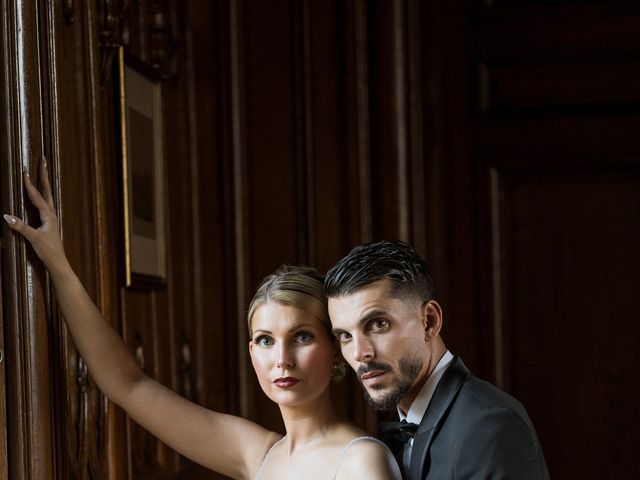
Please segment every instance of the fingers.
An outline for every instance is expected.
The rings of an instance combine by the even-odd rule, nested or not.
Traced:
[[[11,215],[5,214],[3,217],[10,228],[22,234],[27,240],[32,241],[33,238],[36,232],[37,231],[25,223],[17,217]]]
[[[30,198],[32,202],[41,212],[51,210],[52,208],[49,204],[43,197],[36,187],[32,183],[30,176],[27,170],[25,169],[23,174],[25,187]],[[47,182],[48,185],[48,179]]]
[[[46,164],[46,160],[43,158],[40,164],[40,177],[42,185],[42,193],[35,187],[26,168],[23,171],[24,187],[32,203],[39,211],[41,220],[43,225],[48,224],[57,227],[57,219],[55,213],[53,199]],[[34,240],[38,234],[38,230],[33,228],[16,216],[5,214],[4,218],[9,227],[23,235],[30,242]]]
[[[40,177],[42,192],[42,194],[47,204],[51,210],[54,210],[54,205],[52,192],[50,184],[46,159],[47,158],[43,157],[40,163]]]

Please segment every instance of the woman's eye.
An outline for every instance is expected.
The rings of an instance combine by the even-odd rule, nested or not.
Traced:
[[[268,347],[273,345],[273,341],[270,337],[266,336],[260,336],[255,339],[254,338],[254,343],[260,346],[264,347]]]
[[[313,335],[311,333],[302,331],[304,332],[298,332],[295,337],[296,343],[302,344],[306,344],[310,343],[313,339]]]

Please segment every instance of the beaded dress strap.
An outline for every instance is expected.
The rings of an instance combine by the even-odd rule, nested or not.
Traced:
[[[255,478],[257,480],[260,478],[268,457],[273,449],[275,447],[285,440],[286,435],[282,437],[282,438],[272,444],[271,446],[265,454],[261,461],[260,466]]]
[[[376,438],[371,436],[362,436],[354,439],[347,443],[343,449],[337,464],[335,473],[333,478],[335,479],[337,477],[337,473],[342,462],[351,446],[360,441],[372,441],[381,445],[386,449],[389,450],[387,445],[383,442]]]

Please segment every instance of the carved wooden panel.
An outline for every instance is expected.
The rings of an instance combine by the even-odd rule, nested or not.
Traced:
[[[539,108],[555,106],[564,108],[594,105],[623,105],[640,100],[640,89],[634,80],[640,71],[640,64],[637,59],[638,42],[636,33],[640,27],[640,16],[636,7],[610,2],[589,5],[581,4],[512,6],[505,3],[504,7],[499,3],[486,10],[486,16],[480,27],[479,66],[479,101],[482,109],[488,112],[519,108]]]
[[[640,239],[640,157],[638,99],[640,92],[632,80],[637,74],[640,45],[634,35],[640,12],[636,4],[584,2],[578,3],[525,2],[523,8],[509,2],[495,2],[478,23],[477,134],[475,168],[479,168],[478,225],[481,273],[479,280],[483,323],[480,349],[484,366],[498,384],[521,400],[529,412],[539,433],[552,477],[609,478],[637,475],[639,468],[633,451],[626,447],[640,420],[626,399],[638,395],[633,379],[640,373],[634,347],[640,336],[631,299],[638,295],[634,272],[640,262],[635,245]],[[593,459],[603,453],[612,458],[605,468]],[[576,465],[576,454],[585,459]]]
[[[640,337],[634,302],[640,292],[635,278],[640,259],[634,252],[640,239],[640,165],[592,169],[574,166],[560,169],[506,171],[499,175],[500,200],[497,213],[504,235],[494,248],[503,250],[501,266],[503,308],[496,317],[500,359],[504,387],[525,402],[543,443],[548,463],[559,476],[576,475],[582,478],[610,478],[639,475],[640,471],[633,449],[624,447],[634,438],[640,415],[630,399],[640,392],[633,386],[640,372],[640,358],[635,347]],[[612,460],[606,465],[588,462],[574,463],[576,450],[588,457],[605,454]]]
[[[54,8],[48,8],[47,17],[53,34],[48,43],[52,94],[46,96],[50,114],[50,134],[55,140],[49,158],[65,246],[72,266],[109,321],[116,323],[118,318],[110,314],[109,288],[103,281],[108,274],[98,254],[101,245],[108,245],[108,234],[100,235],[106,230],[99,196],[94,196],[96,191],[104,195],[104,186],[96,180],[101,177],[99,166],[102,141],[97,131],[102,113],[93,96],[99,87],[95,66],[87,60],[85,50],[74,47],[80,44],[96,46],[95,32],[90,21],[93,13],[91,6],[68,3],[64,12]],[[109,426],[113,419],[113,408],[94,385],[57,311],[53,309],[56,320],[54,327],[57,365],[54,371],[58,380],[54,405],[58,412],[57,439],[57,476],[73,478],[104,477],[110,470],[107,446],[112,433]],[[66,110],[73,111],[73,115],[66,114]],[[66,88],[74,84],[78,88]]]
[[[180,234],[199,222],[192,209],[191,170],[175,160],[188,157],[190,138],[187,119],[189,84],[177,84],[182,9],[176,2],[139,2],[148,30],[135,29],[141,54],[178,93],[167,95],[167,130],[178,135],[167,150],[173,174],[168,186],[171,222],[168,234],[173,255],[174,291],[131,294],[120,290],[121,270],[118,156],[114,142],[117,118],[113,110],[111,71],[114,50],[131,41],[129,2],[105,1],[93,3],[71,1],[36,9],[34,3],[19,7],[3,5],[2,56],[24,62],[7,71],[8,89],[2,94],[4,135],[2,209],[24,216],[21,176],[22,163],[34,172],[43,151],[47,153],[64,240],[71,263],[107,320],[123,333],[132,350],[153,376],[191,398],[196,398],[203,383],[192,357],[193,345],[203,322],[193,313],[193,283],[197,281],[194,258],[182,261],[192,249],[189,236]],[[6,382],[11,385],[9,434],[12,478],[135,478],[141,474],[161,476],[184,474],[182,478],[203,478],[203,472],[186,463],[181,467],[179,457],[145,433],[126,425],[123,414],[96,390],[58,315],[39,262],[15,235],[3,251],[3,279],[20,288],[3,289],[2,311],[12,339],[11,365]],[[13,53],[17,47],[16,39],[20,39],[24,56]]]

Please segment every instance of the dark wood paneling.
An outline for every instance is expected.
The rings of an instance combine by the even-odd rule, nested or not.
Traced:
[[[640,27],[640,15],[637,8],[637,1],[554,2],[513,2],[496,0],[491,7],[477,12],[483,15],[476,25],[480,41],[477,45],[479,56],[491,64],[544,64],[553,65],[579,63],[591,64],[603,61],[614,61],[624,58],[637,58],[638,40],[636,33]]]
[[[484,81],[488,82],[488,97],[483,100],[484,108],[498,109],[529,108],[537,108],[553,106],[572,106],[626,104],[640,102],[640,88],[635,80],[640,76],[640,63],[619,62],[610,64],[601,64],[546,66],[500,66],[486,69]]]
[[[93,59],[81,45],[95,46],[97,42],[92,23],[95,13],[90,6],[79,5],[73,9],[74,22],[69,22],[60,10],[50,6],[46,11],[47,36],[45,42],[48,61],[44,66],[52,93],[46,96],[48,135],[51,143],[50,163],[53,174],[53,184],[67,253],[73,267],[91,295],[110,322],[117,326],[114,289],[109,287],[108,279],[113,277],[113,243],[118,237],[110,233],[113,229],[105,209],[112,209],[101,201],[112,194],[103,181],[112,177],[102,171],[101,117],[104,113],[96,95],[99,88],[99,70]],[[116,464],[109,463],[107,446],[117,424],[122,425],[122,419],[96,388],[64,326],[63,319],[52,304],[55,321],[53,325],[57,363],[53,371],[57,378],[54,399],[55,410],[59,413],[56,425],[57,475],[63,477],[85,478],[89,474],[99,477],[117,473]],[[68,115],[64,113],[67,108],[74,113]],[[67,88],[74,84],[78,88]]]
[[[492,264],[486,282],[493,287],[485,291],[491,304],[491,319],[485,330],[486,354],[492,357],[494,368],[493,379],[525,404],[537,426],[551,472],[562,477],[576,474],[582,478],[616,478],[624,472],[638,471],[634,453],[624,447],[638,424],[638,418],[624,399],[634,395],[631,380],[639,374],[633,347],[640,333],[635,321],[631,301],[637,295],[633,272],[638,260],[634,246],[640,231],[637,215],[640,202],[638,144],[633,119],[616,116],[587,118],[583,116],[530,123],[529,138],[521,135],[519,151],[515,146],[485,151],[490,168],[485,186],[491,215],[487,217],[492,233],[489,251],[485,252]],[[576,451],[593,452],[597,449],[615,452],[612,463],[600,471],[599,464],[582,463],[577,472],[573,459]],[[577,129],[583,133],[579,136],[561,135]],[[556,137],[543,133],[551,130],[561,133]],[[496,132],[501,128],[495,125],[489,132]],[[616,403],[616,409],[605,406]]]
[[[600,109],[595,111],[558,113],[543,112],[521,117],[512,117],[484,122],[478,126],[479,133],[478,144],[481,150],[491,152],[502,165],[542,164],[551,165],[556,164],[559,155],[564,155],[564,161],[575,163],[600,162],[596,155],[617,152],[616,162],[634,162],[638,144],[638,140],[634,134],[640,126],[640,117],[632,110]],[[533,156],[528,153],[542,153],[546,154]]]
[[[6,375],[8,420],[9,476],[29,479],[53,477],[54,436],[52,411],[49,407],[51,384],[49,365],[50,342],[47,309],[47,279],[34,254],[27,249],[24,241],[5,230],[5,247],[2,252],[3,282],[10,287],[2,290],[5,327]],[[26,167],[37,181],[36,167],[45,147],[42,103],[38,100],[43,93],[43,73],[39,67],[38,25],[40,21],[38,7],[35,2],[25,2],[18,5],[5,2],[1,5],[0,44],[3,66],[2,115],[2,210],[34,221],[37,217],[22,192],[22,170]]]
[[[43,147],[49,154],[65,240],[72,263],[108,320],[120,330],[132,351],[144,352],[146,371],[173,389],[208,407],[245,416],[276,430],[283,429],[277,407],[261,393],[248,359],[245,311],[258,280],[282,263],[311,263],[323,271],[356,244],[373,239],[396,238],[410,241],[431,263],[445,314],[444,340],[477,373],[500,384],[524,402],[538,428],[553,476],[570,476],[573,458],[594,451],[600,438],[610,463],[608,472],[584,462],[583,476],[636,473],[630,451],[614,447],[618,438],[632,445],[630,435],[637,418],[622,393],[636,372],[631,351],[639,333],[632,323],[633,271],[638,261],[631,248],[638,240],[638,90],[633,80],[638,68],[638,8],[634,2],[464,1],[261,1],[176,2],[147,0],[140,2],[67,3],[38,10],[30,3],[20,12],[3,3],[2,43],[5,72],[2,206],[22,215],[20,165],[34,165]],[[54,466],[58,478],[220,478],[185,461],[129,421],[94,389],[52,304],[43,272],[21,241],[11,240],[3,252],[3,285],[28,285],[3,292],[5,338],[14,353],[6,365],[9,418],[9,446],[13,468],[26,478],[51,478]],[[115,46],[120,43],[163,77],[167,186],[168,281],[162,289],[130,291],[122,288],[121,211],[112,85],[105,74]],[[333,389],[339,409],[366,428],[376,430],[376,414],[366,407],[354,380]],[[33,39],[27,45],[26,68],[16,69],[17,16],[25,17],[25,32],[40,40],[41,59]],[[34,381],[36,398],[24,394]],[[29,444],[37,426],[41,435]]]
[[[194,269],[195,330],[197,334],[193,339],[192,360],[197,373],[193,387],[196,399],[208,407],[221,411],[237,412],[239,408],[238,396],[237,331],[235,296],[235,279],[240,276],[235,272],[234,231],[233,184],[230,165],[232,148],[230,104],[229,31],[229,11],[204,0],[188,9],[188,28],[186,32],[186,55],[188,59],[185,76],[190,137],[189,152],[193,212],[192,216]]]
[[[216,238],[210,246],[212,226],[207,221],[212,188],[198,172],[208,170],[207,154],[200,151],[198,141],[209,142],[211,135],[195,123],[197,106],[195,100],[202,97],[204,105],[218,96],[204,88],[195,91],[195,62],[210,70],[210,58],[201,58],[191,42],[193,33],[202,33],[197,24],[185,26],[185,22],[197,18],[207,26],[209,33],[216,19],[212,6],[201,3],[184,4],[176,2],[149,1],[136,4],[124,19],[132,27],[128,51],[154,69],[163,81],[164,149],[166,168],[165,192],[167,205],[166,222],[168,272],[166,285],[154,291],[122,291],[123,330],[127,342],[134,352],[144,352],[145,370],[157,380],[190,399],[202,404],[211,403],[228,406],[232,391],[218,399],[211,399],[210,390],[218,391],[228,378],[223,373],[209,386],[204,382],[209,358],[225,358],[224,336],[212,336],[209,319],[203,315],[212,311],[211,307],[203,307],[205,300],[216,300],[216,296],[207,297],[204,288],[211,287],[210,283],[202,283],[211,277],[201,263],[216,256],[208,254],[224,250],[223,239]],[[129,420],[128,424],[129,452],[129,473],[132,477],[159,478],[178,476],[182,478],[202,478],[203,473]],[[208,342],[220,349],[214,357]],[[224,332],[224,325],[217,324],[213,332]],[[214,474],[210,472],[207,477],[214,478]]]
[[[154,353],[155,349],[155,337],[154,324],[157,320],[158,313],[154,298],[155,294],[142,291],[129,291],[123,289],[121,293],[121,306],[122,336],[138,363],[149,376],[155,377],[159,372]],[[155,452],[158,447],[156,439],[133,421],[127,417],[128,469],[130,478],[153,476],[160,468]]]
[[[637,55],[640,44],[636,34],[640,20],[637,9],[630,5],[561,5],[518,7],[498,5],[485,10],[485,16],[479,26],[480,44],[480,107],[491,114],[496,110],[517,108],[572,107],[595,105],[627,105],[640,100],[640,91],[633,80],[640,70]],[[585,32],[598,32],[591,36]]]
[[[477,172],[472,162],[475,146],[475,97],[475,68],[472,60],[477,44],[474,33],[475,4],[461,0],[449,2],[446,6],[436,1],[428,2],[422,12],[422,42],[424,53],[422,90],[425,94],[425,114],[428,119],[424,127],[424,136],[431,148],[424,153],[427,171],[425,188],[430,201],[426,206],[430,237],[427,243],[434,245],[424,253],[433,267],[437,294],[443,309],[443,325],[442,336],[450,350],[464,359],[466,365],[474,372],[483,377],[490,369],[483,359],[480,337],[482,326],[477,319],[479,315],[482,283],[478,281],[478,226],[483,221],[478,219],[476,186]]]
[[[348,242],[348,228],[335,228],[336,224],[344,225],[349,193],[342,190],[340,185],[344,177],[343,170],[349,160],[345,146],[347,135],[347,75],[352,74],[356,64],[347,63],[347,52],[352,52],[344,47],[347,37],[353,35],[353,26],[349,24],[345,8],[340,1],[310,2],[308,33],[310,46],[308,56],[310,89],[307,103],[310,107],[311,149],[309,154],[310,170],[308,191],[312,222],[308,236],[314,241],[309,245],[308,263],[315,266],[321,271],[325,271],[342,252],[343,245]],[[336,72],[329,76],[326,72]],[[333,197],[333,201],[326,200]]]
[[[340,219],[344,245],[343,250],[331,262],[329,266],[346,253],[348,248],[358,243],[359,239],[370,241],[372,237],[370,145],[370,127],[368,39],[367,16],[367,2],[362,0],[345,3],[344,14],[345,46],[344,50],[345,80],[345,114],[346,119],[345,146],[347,158],[341,177],[339,194],[342,208]]]
[[[420,2],[411,2],[408,10],[410,30],[409,55],[411,68],[410,84],[416,92],[410,102],[413,114],[417,119],[411,119],[412,137],[415,145],[412,149],[412,165],[421,165],[422,169],[421,176],[413,176],[413,190],[421,201],[415,201],[414,211],[423,210],[420,214],[416,213],[412,215],[414,224],[413,244],[417,251],[426,258],[437,282],[438,298],[444,304],[448,304],[447,289],[439,287],[446,285],[448,267],[446,267],[444,233],[447,220],[446,212],[436,206],[444,204],[445,185],[445,150],[446,146],[445,115],[446,101],[443,91],[445,83],[458,89],[455,79],[458,66],[450,65],[445,69],[444,63],[448,56],[445,50],[448,43],[443,36],[444,32],[460,26],[450,26],[446,30],[443,24],[445,8],[439,1]],[[465,37],[457,31],[450,33],[452,38]],[[445,329],[449,323],[448,315]]]
[[[7,428],[6,405],[6,381],[4,351],[5,340],[4,335],[4,320],[2,312],[2,298],[0,297],[0,329],[0,341],[1,349],[0,354],[2,358],[0,358],[0,431],[3,433],[0,433],[0,479],[7,480],[9,472],[9,462],[7,444]],[[0,266],[0,290],[2,287],[2,271]],[[5,238],[0,238],[3,243]]]
[[[297,234],[299,230],[298,209],[304,207],[304,203],[298,204],[300,192],[297,187],[297,172],[299,160],[296,156],[296,99],[294,95],[294,42],[304,40],[294,37],[294,26],[293,10],[288,2],[269,4],[262,2],[254,2],[245,6],[243,20],[244,83],[245,91],[243,104],[245,123],[246,160],[247,164],[246,179],[247,210],[250,228],[248,249],[250,266],[249,270],[252,287],[262,278],[280,264],[294,261],[298,256]]]
[[[640,417],[631,398],[636,394],[628,389],[640,373],[640,357],[635,346],[640,340],[640,329],[633,313],[640,290],[635,279],[640,260],[634,252],[640,240],[640,167],[636,166],[620,169],[568,169],[560,171],[507,171],[499,175],[501,242],[504,310],[501,315],[503,348],[504,387],[525,402],[546,449],[547,461],[557,476],[574,475],[581,478],[616,478],[637,476],[640,472],[633,449],[623,447],[632,443]],[[587,458],[604,454],[610,459],[606,464],[574,461],[577,450]]]
[[[405,2],[367,2],[368,34],[368,49],[370,105],[370,133],[371,203],[373,239],[393,239],[408,240],[408,217],[409,211],[407,181],[408,148],[406,135],[407,121],[405,38],[406,18],[403,14]]]
[[[481,351],[484,365],[493,365],[488,376],[524,403],[537,428],[552,477],[609,478],[636,476],[640,470],[632,448],[627,447],[640,421],[628,399],[638,395],[632,379],[638,376],[638,359],[634,347],[640,334],[631,301],[639,294],[634,274],[639,262],[635,244],[640,240],[640,187],[638,91],[633,83],[640,46],[635,34],[639,11],[637,3],[529,4],[523,8],[497,1],[478,22],[478,101],[476,159],[479,191],[480,285],[483,323]],[[606,466],[593,459],[603,454],[610,458]]]

